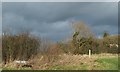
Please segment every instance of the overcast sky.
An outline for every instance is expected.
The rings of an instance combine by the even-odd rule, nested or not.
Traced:
[[[71,36],[73,32],[72,31],[70,25],[72,21],[84,21],[92,30],[96,35],[97,36],[101,36],[105,30],[111,34],[117,34],[118,32],[118,3],[116,2],[99,2],[101,3],[93,2],[65,2],[67,3],[59,2],[47,2],[49,3],[33,2],[17,2],[10,3],[4,2],[6,3],[2,3],[2,17],[3,21],[2,26],[3,31],[7,29],[8,30],[15,33],[16,32],[23,31],[24,29],[29,30],[30,30],[32,34],[42,37],[50,39],[56,41],[62,40],[66,38]]]
[[[0,1],[0,36],[2,33],[2,3]]]
[[[3,2],[118,2],[120,0],[0,0]]]

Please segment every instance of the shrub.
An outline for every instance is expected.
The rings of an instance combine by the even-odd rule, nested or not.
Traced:
[[[31,36],[31,35],[24,33],[20,33],[22,34],[14,35],[7,35],[7,34],[3,36],[2,41],[2,51],[3,55],[2,53],[3,57],[2,55],[3,58],[2,58],[5,63],[11,61],[18,59],[21,60],[28,60],[32,55],[36,55],[40,44],[40,41],[34,37]]]

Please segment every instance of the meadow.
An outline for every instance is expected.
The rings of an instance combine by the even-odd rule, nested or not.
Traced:
[[[15,63],[11,63],[7,64],[4,68],[3,66],[3,70],[118,70],[118,55],[116,54],[106,54],[92,55],[90,58],[86,55],[74,55],[68,54],[70,55],[64,54],[62,55],[60,55],[56,60],[54,57],[54,60],[50,62],[47,62],[47,60],[45,61],[43,57],[41,60],[41,57],[37,58],[34,58],[31,62],[32,65],[33,63],[33,68],[25,67],[16,68]]]

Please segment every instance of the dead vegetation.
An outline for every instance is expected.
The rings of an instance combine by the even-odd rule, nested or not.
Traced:
[[[62,54],[58,56],[57,57],[57,58],[53,56],[54,57],[49,57],[45,55],[39,55],[34,58],[29,60],[29,64],[24,65],[26,64],[24,64],[20,66],[21,65],[17,64],[14,62],[9,63],[4,66],[4,68],[12,68],[17,69],[17,70],[26,68],[32,70],[50,70],[55,68],[53,67],[60,66],[64,66],[62,67],[67,66],[77,66],[81,67],[85,65],[86,67],[87,65],[87,69],[90,70],[95,69],[93,68],[99,66],[99,63],[97,61],[98,58],[112,58],[117,57],[117,54],[104,54],[92,55],[90,59],[88,56],[89,55],[80,55],[66,54]]]

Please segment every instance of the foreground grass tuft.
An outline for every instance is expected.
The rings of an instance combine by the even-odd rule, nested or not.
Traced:
[[[53,70],[87,70],[87,65],[67,65],[61,66],[63,65],[56,65],[58,66],[53,66],[50,68],[48,69]]]
[[[101,69],[106,70],[118,70],[118,58],[116,57],[112,57],[114,58],[99,58],[95,61],[99,63],[98,67],[94,68],[96,69],[100,69],[101,71]]]

